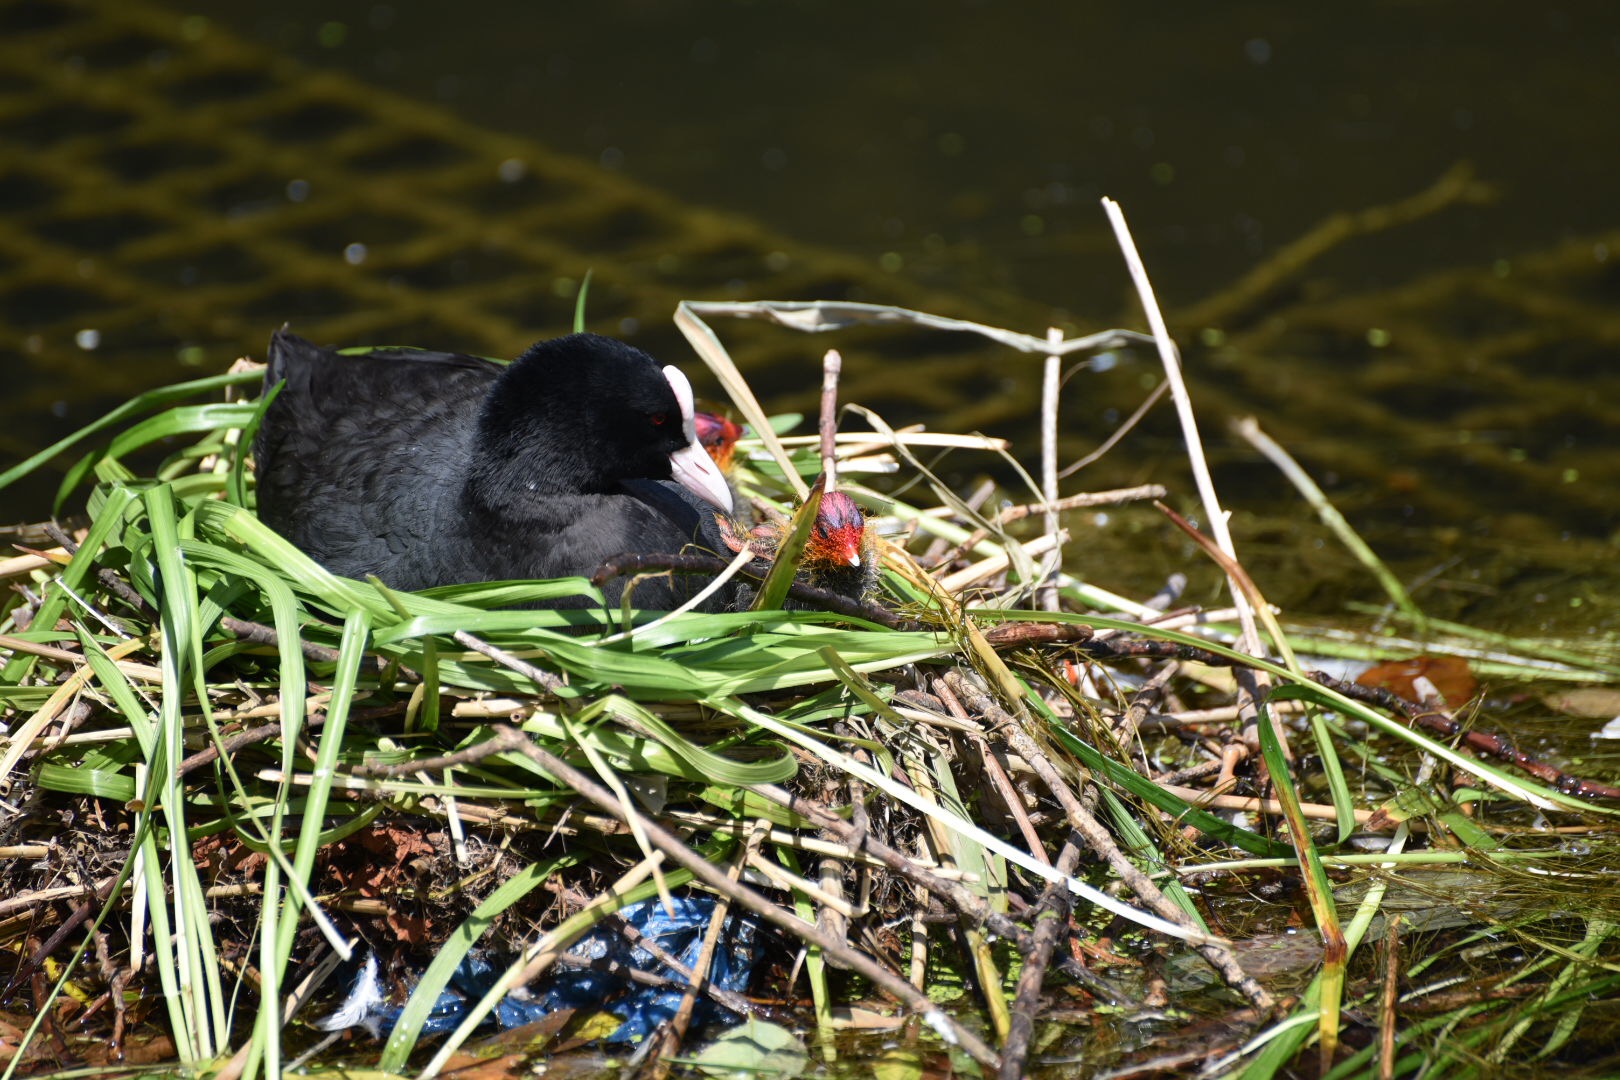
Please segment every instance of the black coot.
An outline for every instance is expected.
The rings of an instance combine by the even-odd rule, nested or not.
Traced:
[[[405,591],[461,582],[588,575],[605,559],[621,553],[677,553],[688,546],[725,551],[707,503],[730,511],[730,493],[711,460],[694,439],[691,389],[682,372],[614,339],[582,333],[536,344],[509,366],[461,355],[393,347],[346,356],[281,331],[270,340],[265,387],[286,383],[267,411],[255,441],[259,515],[333,573],[362,579],[369,574]],[[638,607],[670,608],[701,587],[701,580],[643,581],[633,595]]]

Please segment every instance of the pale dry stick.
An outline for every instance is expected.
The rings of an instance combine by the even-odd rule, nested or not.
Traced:
[[[1209,528],[1221,550],[1236,564],[1237,558],[1227,520],[1216,493],[1182,371],[1178,352],[1171,338],[1140,255],[1118,202],[1105,197],[1102,202],[1147,316],[1183,430],[1189,460]],[[1237,581],[1229,580],[1229,586],[1242,630],[1239,648],[1253,656],[1264,656],[1250,600]],[[1250,718],[1256,714],[1256,704],[1263,695],[1267,682],[1251,670],[1241,669],[1235,673]],[[1286,736],[1279,723],[1272,727],[1286,749]]]
[[[11,733],[4,754],[0,754],[0,788],[4,788],[13,769],[30,752],[44,731],[78,695],[95,675],[91,666],[85,661],[63,681],[40,708]],[[140,638],[118,642],[105,652],[115,662],[147,643]]]
[[[1000,553],[982,560],[939,580],[939,587],[948,594],[954,594],[969,586],[1007,570],[1011,564],[1013,558],[1004,548]],[[1055,534],[1038,537],[1020,546],[1024,555],[1030,557],[1043,554],[1061,545],[1069,537],[1065,529]]]
[[[27,575],[34,571],[56,565],[54,561],[46,556],[54,554],[65,554],[64,550],[59,548],[52,551],[39,554],[26,554],[0,559],[0,580]]]
[[[1283,811],[1280,801],[1244,796],[1213,794],[1208,790],[1167,783],[1158,783],[1159,788],[1199,808],[1228,810],[1269,815],[1280,815]],[[1313,819],[1331,821],[1336,820],[1337,809],[1330,804],[1301,803],[1303,816]],[[1374,817],[1375,810],[1357,809],[1353,811],[1357,826],[1364,826]],[[1420,830],[1424,827],[1420,819],[1414,819],[1413,827]]]
[[[823,875],[822,884],[815,883],[782,867],[757,852],[749,860],[748,865],[766,886],[788,892],[797,890],[818,904],[833,912],[841,919],[855,918],[863,914],[837,891],[828,890],[825,885],[828,865],[841,866],[841,861],[835,856],[824,857],[820,863]],[[833,927],[830,932],[841,933],[841,927]]]
[[[63,886],[31,891],[5,899],[0,901],[0,917],[52,901],[95,894],[115,881],[117,877],[109,877],[97,882],[93,886],[79,885]]]
[[[999,512],[991,524],[998,529],[1036,513],[1058,513],[1070,510],[1163,498],[1168,490],[1156,483],[1128,488],[1077,494],[1059,499],[1055,502],[1025,504],[1008,507]],[[926,565],[943,565],[954,561],[975,548],[990,536],[992,529],[981,527],[974,530],[958,543],[947,548],[942,539],[935,542],[940,549],[938,555],[931,552]],[[949,508],[941,508],[940,516],[949,515]]]
[[[843,473],[882,476],[893,476],[899,472],[899,466],[892,454],[883,453],[858,456],[846,455],[839,464],[839,468]]]
[[[1066,784],[1050,760],[1012,715],[1001,708],[993,699],[964,678],[959,672],[947,672],[942,683],[956,693],[968,708],[987,719],[993,732],[1001,733],[1013,750],[1027,761],[1063,808],[1069,823],[1149,909],[1167,921],[1192,930],[1197,924],[1120,850],[1109,833],[1084,806]],[[1227,985],[1241,993],[1255,1008],[1270,1009],[1275,1003],[1269,993],[1242,969],[1229,948],[1216,942],[1194,945],[1200,954],[1219,973]]]
[[[1044,359],[1041,422],[1042,469],[1042,497],[1046,507],[1044,515],[1044,530],[1047,535],[1057,535],[1059,528],[1059,513],[1053,508],[1058,500],[1057,428],[1061,384],[1061,356],[1052,353]],[[1057,546],[1043,563],[1042,581],[1036,595],[1036,606],[1043,610],[1056,611],[1059,603],[1056,585],[1049,579],[1062,562],[1062,546]],[[1054,327],[1047,330],[1048,341],[1056,344],[1062,341],[1062,332]]]
[[[55,849],[55,843],[46,844],[27,844],[0,846],[0,858],[11,858],[36,860],[47,858]]]
[[[1223,706],[1208,709],[1173,712],[1161,714],[1167,719],[1178,724],[1193,725],[1235,722],[1239,717],[1239,710],[1237,706]],[[1307,707],[1305,703],[1296,701],[1271,702],[1267,708],[1274,713],[1286,716],[1303,715]]]
[[[994,452],[1007,451],[1011,446],[1007,439],[979,434],[961,434],[925,431],[918,425],[906,425],[892,430],[889,434],[868,431],[840,432],[835,433],[835,441],[844,456],[864,456],[891,449],[897,446],[980,450]],[[795,435],[782,436],[778,439],[784,447],[820,447],[821,437],[818,430],[817,435]]]
[[[1168,490],[1159,484],[1147,484],[1126,488],[1082,493],[1057,499],[1050,502],[1009,506],[1000,511],[995,518],[996,525],[1006,525],[1036,513],[1052,514],[1077,509],[1116,505],[1131,502],[1163,498]]]
[[[558,675],[544,670],[508,652],[485,642],[462,630],[456,630],[452,636],[458,643],[491,659],[528,678],[546,692],[555,693],[565,685]]]
[[[1102,202],[1138,293],[1165,371],[1184,436],[1189,462],[1200,496],[1208,526],[1221,549],[1235,561],[1236,554],[1225,513],[1220,504],[1207,462],[1188,390],[1182,375],[1179,354],[1170,336],[1140,255],[1118,202],[1105,197]],[[1243,647],[1251,655],[1261,655],[1257,629],[1246,597],[1235,581],[1230,587],[1243,629]]]
[[[6,635],[0,635],[0,649],[24,653],[61,663],[78,665],[86,663],[85,656],[79,652],[41,643],[32,642]],[[151,683],[161,683],[162,675],[159,668],[136,662],[119,659],[115,661],[117,667],[132,678]],[[134,650],[134,646],[117,650],[117,655],[124,655]]]
[[[825,479],[824,492],[836,491],[836,442],[838,418],[837,411],[838,383],[841,370],[841,354],[836,350],[828,349],[823,360],[823,377],[820,404],[819,428],[822,469]]]
[[[1137,620],[1142,627],[1176,630],[1206,626],[1214,624],[1226,624],[1238,619],[1235,608],[1204,610],[1195,608],[1153,613],[1152,617],[1145,617]],[[1101,641],[1134,631],[1106,628],[1095,631],[1095,640]]]

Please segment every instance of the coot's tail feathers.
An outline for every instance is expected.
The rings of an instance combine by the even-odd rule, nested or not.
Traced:
[[[265,379],[267,387],[287,378],[290,368],[295,365],[320,356],[324,351],[305,339],[293,334],[285,325],[272,334],[266,355],[267,367]]]

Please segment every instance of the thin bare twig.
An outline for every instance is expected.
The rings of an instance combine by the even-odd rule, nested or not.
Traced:
[[[453,635],[454,639],[465,647],[488,657],[531,680],[543,691],[554,694],[565,685],[558,675],[539,668],[462,630],[456,630]]]
[[[836,350],[829,349],[824,356],[819,422],[820,454],[825,482],[824,491],[829,492],[836,490],[836,440],[838,420],[837,405],[839,376],[841,371],[841,354]]]
[[[1057,536],[1059,532],[1059,513],[1055,508],[1058,498],[1057,432],[1061,385],[1061,356],[1051,353],[1045,359],[1043,371],[1041,421],[1042,473],[1042,497],[1045,504],[1044,531],[1047,536]],[[1059,603],[1057,588],[1052,576],[1062,563],[1062,547],[1058,544],[1043,562],[1042,581],[1035,594],[1036,606],[1044,610],[1057,611]],[[1047,330],[1048,340],[1055,344],[1062,341],[1062,332],[1054,327]]]

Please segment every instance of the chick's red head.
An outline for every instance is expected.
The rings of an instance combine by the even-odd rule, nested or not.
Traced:
[[[861,567],[870,557],[871,542],[865,531],[865,519],[860,509],[850,497],[837,491],[823,494],[819,506],[816,521],[806,545],[804,560],[812,565]]]
[[[729,470],[736,445],[742,434],[742,428],[730,419],[708,412],[696,412],[693,418],[696,438],[723,473]]]

